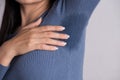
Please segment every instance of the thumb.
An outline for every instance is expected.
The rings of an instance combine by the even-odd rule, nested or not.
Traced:
[[[31,23],[25,27],[24,28],[24,29],[29,28],[38,27],[41,23],[42,22],[42,18],[40,18],[36,21]]]
[[[35,27],[39,26],[42,22],[42,18],[39,18],[39,19],[31,24],[31,25]]]

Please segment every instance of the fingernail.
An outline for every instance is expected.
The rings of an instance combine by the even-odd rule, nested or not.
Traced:
[[[42,19],[42,17],[39,17],[39,19]]]
[[[56,50],[58,50],[58,47],[53,48]]]
[[[70,38],[70,35],[67,35],[67,38]]]
[[[39,21],[43,20],[41,19],[43,18],[39,18]]]
[[[68,44],[66,42],[62,42],[62,45],[66,46],[64,45]]]
[[[64,30],[65,30],[65,27],[62,27],[59,29]]]
[[[70,35],[67,34],[65,35],[67,39],[70,38]]]

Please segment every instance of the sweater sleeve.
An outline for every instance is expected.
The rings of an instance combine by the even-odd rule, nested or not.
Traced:
[[[2,80],[9,67],[10,66],[4,66],[0,64],[0,80]]]
[[[80,13],[78,14],[84,13],[88,15],[89,17],[99,2],[101,0],[64,0],[65,4],[65,10],[67,14],[72,13]]]
[[[67,47],[71,49],[70,50],[79,48],[80,49],[80,47],[78,46],[82,46],[82,45],[84,42],[84,39],[83,40],[84,36],[83,36],[85,33],[85,31],[82,31],[86,29],[87,25],[89,22],[90,17],[92,14],[92,13],[95,9],[100,0],[62,0],[64,1],[60,3],[62,3],[62,7],[61,9],[62,13],[66,16],[64,17],[63,17],[61,25],[66,27],[66,29],[67,30],[63,31],[71,36],[67,42],[67,44],[68,42]],[[82,44],[80,45],[79,44],[80,42]],[[82,43],[81,41],[82,41],[83,41]]]

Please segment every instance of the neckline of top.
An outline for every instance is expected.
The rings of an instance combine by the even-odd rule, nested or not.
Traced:
[[[50,12],[53,7],[54,9],[54,7],[56,3],[56,0],[50,9],[49,7],[46,11],[44,11],[42,15],[41,15],[35,20],[33,22],[38,20],[40,18],[44,19],[44,18],[48,13],[49,12]],[[9,36],[13,36],[17,34],[17,32],[16,32],[12,34],[7,35]]]

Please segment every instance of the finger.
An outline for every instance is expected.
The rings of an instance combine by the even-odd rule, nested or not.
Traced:
[[[33,22],[25,27],[23,27],[23,29],[34,28],[32,27],[37,27],[41,24],[42,20],[42,18],[40,18],[35,22]]]
[[[33,34],[29,33],[28,32],[29,38],[33,39],[36,38],[34,39],[46,38],[50,38],[63,39],[67,39],[71,36],[70,35],[63,33],[51,32],[44,32],[38,33],[39,32],[35,33],[31,33]],[[29,35],[30,34],[32,35]]]
[[[53,39],[47,38],[42,38],[41,41],[43,44],[47,44],[59,46],[65,46],[67,43],[63,41]]]
[[[35,47],[32,48],[37,49],[44,50],[53,51],[58,49],[58,47],[54,46],[47,45],[43,44],[36,44]]]
[[[70,36],[70,35],[63,33],[51,32],[45,32],[41,33],[39,36],[37,35],[38,36],[34,35],[39,38],[39,37],[43,37],[54,38],[64,39],[68,39]]]
[[[47,38],[42,38],[40,39],[39,39],[35,41],[35,39],[30,39],[32,40],[28,43],[37,44],[47,44],[59,46],[65,46],[67,43],[63,41],[53,39]]]
[[[37,28],[39,29],[36,29],[40,32],[49,31],[62,31],[66,28],[62,26],[50,26],[46,25],[48,26],[38,27]]]

